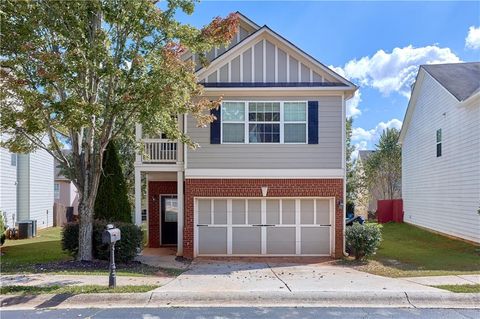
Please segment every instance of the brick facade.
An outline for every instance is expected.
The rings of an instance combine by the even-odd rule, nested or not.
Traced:
[[[156,248],[160,247],[160,195],[172,195],[177,194],[177,182],[173,181],[150,181],[148,184],[148,199],[149,203],[148,210],[148,246],[152,248]]]
[[[267,197],[335,197],[336,206],[335,217],[335,248],[334,257],[339,258],[343,255],[343,234],[344,216],[343,207],[338,205],[343,199],[343,179],[187,179],[185,182],[185,203],[184,236],[184,257],[189,258],[193,258],[194,224],[194,197],[262,197],[261,186],[268,186],[268,192]]]

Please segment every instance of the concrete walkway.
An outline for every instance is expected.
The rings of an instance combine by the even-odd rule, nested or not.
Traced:
[[[158,288],[153,292],[264,292],[359,292],[438,292],[438,289],[401,279],[387,278],[362,272],[346,267],[333,264],[329,262],[314,264],[295,264],[264,262],[216,261],[204,260],[193,262],[188,270],[164,286]]]
[[[0,282],[2,286],[11,286],[15,285],[24,286],[63,286],[102,285],[108,285],[108,275],[67,275],[45,274],[18,274],[16,275],[4,275],[0,276]],[[164,285],[172,281],[173,277],[149,276],[140,277],[138,276],[116,276],[117,286],[122,286],[131,285],[135,286],[144,285]]]
[[[185,261],[177,260],[175,247],[163,247],[161,248],[144,248],[140,255],[135,258],[135,260],[148,265],[155,267],[165,268],[180,269],[184,270],[188,268],[191,262],[184,260]]]
[[[432,286],[443,285],[465,285],[470,284],[468,285],[480,284],[480,275],[450,275],[448,276],[436,276],[414,277],[405,277],[400,279],[404,279],[403,280],[424,285]]]

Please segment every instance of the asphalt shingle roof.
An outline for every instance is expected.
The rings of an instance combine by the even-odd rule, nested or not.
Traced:
[[[480,62],[472,62],[468,63],[437,64],[427,65],[421,65],[425,70],[461,102],[467,99],[474,94],[480,91]]]

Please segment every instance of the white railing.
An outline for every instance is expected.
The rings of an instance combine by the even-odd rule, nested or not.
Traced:
[[[144,153],[142,159],[143,162],[148,163],[156,163],[177,162],[177,142],[173,142],[169,140],[163,139],[144,139]]]

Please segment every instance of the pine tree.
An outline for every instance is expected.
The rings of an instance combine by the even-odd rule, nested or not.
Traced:
[[[109,222],[132,222],[131,207],[128,198],[128,193],[124,176],[119,160],[118,152],[115,144],[112,140],[108,145],[105,152],[102,165],[103,169],[94,208],[94,213],[95,219],[103,219]]]

